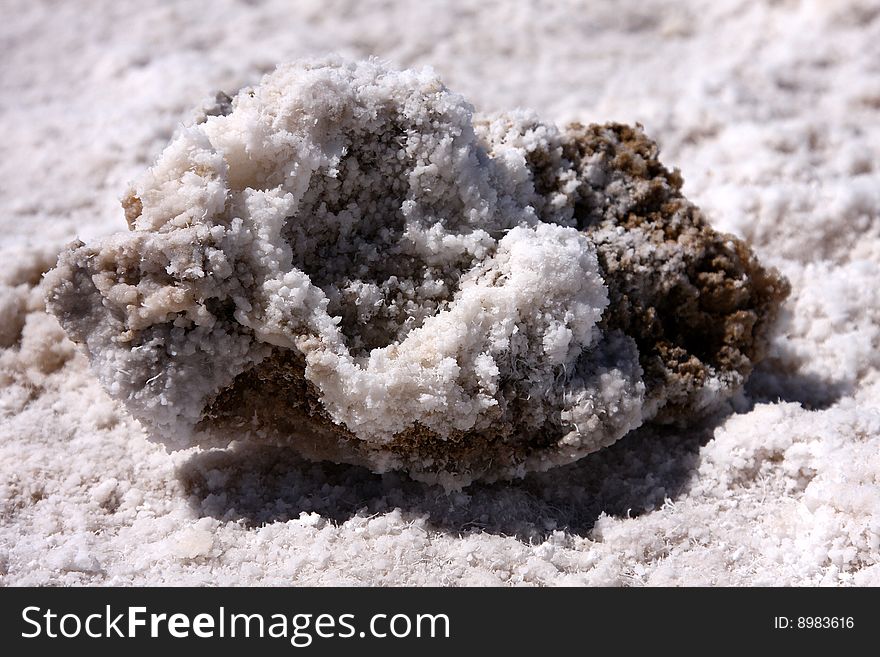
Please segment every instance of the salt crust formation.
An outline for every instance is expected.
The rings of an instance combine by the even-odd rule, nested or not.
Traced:
[[[243,439],[287,444],[309,457],[364,464],[378,471],[405,469],[415,478],[456,488],[478,479],[508,478],[572,461],[608,445],[645,421],[679,422],[714,410],[739,388],[763,353],[768,331],[789,285],[777,274],[761,267],[743,241],[714,231],[680,192],[681,178],[658,163],[656,146],[637,128],[620,125],[554,127],[523,111],[483,117],[428,70],[393,71],[380,63],[327,59],[286,64],[231,99],[221,93],[193,126],[181,129],[153,167],[130,187],[122,202],[131,231],[69,248],[46,278],[48,305],[72,339],[83,346],[101,383],[157,438],[173,448]]]

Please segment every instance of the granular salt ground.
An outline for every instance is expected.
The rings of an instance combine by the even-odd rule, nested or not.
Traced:
[[[0,256],[0,580],[4,584],[767,584],[880,584],[880,291],[880,67],[880,12],[872,1],[751,2],[747,0],[506,3],[216,2],[208,13],[196,4],[180,4],[7,2],[0,28],[3,142],[0,146]],[[702,206],[716,227],[749,239],[761,258],[786,274],[793,286],[771,354],[729,411],[687,431],[646,427],[576,464],[510,484],[476,485],[452,495],[397,474],[377,475],[356,467],[301,462],[278,448],[237,446],[230,450],[165,453],[102,391],[86,362],[42,308],[39,278],[66,241],[105,235],[125,227],[118,195],[154,158],[202,99],[219,89],[232,92],[284,61],[330,52],[354,58],[377,55],[402,68],[429,65],[484,113],[526,106],[551,121],[639,121],[663,149],[662,161],[682,169],[687,197]]]

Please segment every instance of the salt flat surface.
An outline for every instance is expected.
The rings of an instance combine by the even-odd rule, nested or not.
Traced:
[[[880,584],[880,156],[880,7],[873,1],[818,0],[795,2],[629,0],[625,2],[282,2],[142,3],[127,2],[56,3],[9,0],[0,8],[0,126],[0,259],[0,583],[20,584]],[[689,431],[642,428],[614,446],[573,465],[511,484],[477,485],[453,495],[394,474],[379,476],[355,467],[305,463],[274,447],[165,453],[103,393],[85,361],[42,308],[39,278],[64,243],[125,228],[118,197],[208,94],[255,82],[278,62],[329,52],[355,57],[378,55],[401,67],[429,65],[481,111],[531,107],[549,121],[639,121],[662,146],[664,162],[682,169],[687,196],[702,206],[716,227],[749,239],[762,258],[786,274],[794,286],[771,355],[728,411]]]

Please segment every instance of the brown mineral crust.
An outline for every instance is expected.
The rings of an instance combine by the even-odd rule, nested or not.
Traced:
[[[388,443],[377,447],[360,440],[346,428],[333,422],[321,402],[319,390],[305,377],[305,363],[302,356],[290,350],[274,349],[272,354],[256,366],[238,376],[231,386],[220,392],[207,408],[198,429],[239,431],[254,429],[257,436],[249,435],[248,440],[256,438],[272,444],[292,443],[303,456],[313,459],[375,466],[377,453],[390,455],[396,460],[395,467],[403,467],[427,480],[431,472],[442,472],[475,477],[492,468],[504,465],[512,467],[526,460],[529,454],[547,442],[507,442],[517,429],[511,424],[505,427],[494,425],[487,431],[454,431],[445,439],[418,423],[398,434]]]
[[[125,219],[130,230],[134,229],[135,222],[141,214],[143,210],[142,200],[137,195],[131,192],[122,198],[121,202],[124,212]]]
[[[576,170],[579,186],[574,203],[574,221],[594,239],[611,301],[603,319],[603,328],[617,328],[633,338],[638,346],[649,399],[665,400],[654,420],[664,422],[684,420],[700,410],[699,394],[710,375],[720,378],[731,388],[743,382],[757,362],[763,358],[769,330],[791,286],[777,271],[760,266],[749,246],[734,236],[713,231],[698,208],[681,195],[682,178],[677,171],[669,171],[659,162],[657,144],[646,137],[640,127],[615,124],[585,126],[574,123],[567,128],[561,155]],[[544,190],[554,188],[547,169],[534,173]],[[529,163],[549,162],[549,158],[532,158]]]
[[[304,369],[305,365],[303,357],[289,350],[276,348],[261,363],[239,375],[230,386],[220,392],[206,408],[198,429],[254,430],[265,433],[268,441],[275,442],[284,435],[294,438],[301,451],[316,459],[340,460],[337,443],[355,438],[347,429],[333,422],[322,406],[317,388],[305,378]]]

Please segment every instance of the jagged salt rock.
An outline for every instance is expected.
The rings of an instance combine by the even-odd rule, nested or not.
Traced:
[[[403,468],[417,478],[455,488],[477,479],[508,478],[570,462],[610,444],[645,421],[679,421],[713,410],[736,390],[762,355],[768,329],[789,287],[776,273],[762,268],[742,241],[716,233],[680,194],[681,178],[658,163],[656,146],[638,129],[619,125],[557,128],[523,112],[475,118],[471,106],[429,71],[394,71],[379,63],[331,59],[282,65],[260,83],[201,111],[198,123],[179,132],[154,166],[133,185],[122,201],[131,231],[69,248],[46,278],[49,306],[71,338],[83,346],[100,381],[156,438],[175,448],[241,439],[280,442],[312,458],[359,463],[380,471]]]

